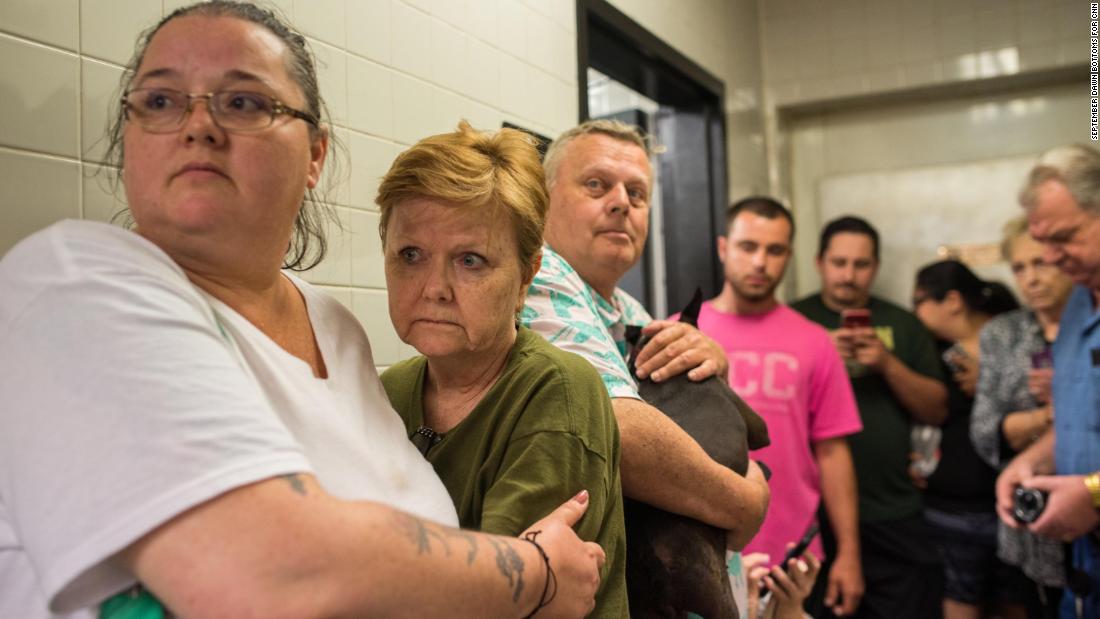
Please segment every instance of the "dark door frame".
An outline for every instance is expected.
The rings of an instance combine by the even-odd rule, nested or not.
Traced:
[[[708,208],[697,216],[706,217],[709,228],[715,235],[724,233],[725,212],[728,202],[725,113],[725,85],[721,80],[643,27],[606,0],[576,0],[578,112],[580,122],[589,119],[587,69],[591,67],[660,104],[701,113],[706,126],[705,157],[709,169]],[[714,250],[705,258],[688,256],[676,245],[675,232],[666,227],[666,270],[669,283],[684,275],[672,267],[689,262],[698,266],[701,260],[709,261],[704,270],[710,275],[696,282],[710,295],[717,294],[722,284],[722,269]],[[667,285],[666,290],[669,311],[675,311],[687,301],[693,291],[678,290],[676,285]],[[675,217],[666,216],[665,221],[675,223]]]

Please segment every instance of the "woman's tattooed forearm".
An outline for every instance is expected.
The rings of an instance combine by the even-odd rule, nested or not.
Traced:
[[[444,527],[427,522],[401,512],[394,512],[392,521],[396,530],[416,547],[418,554],[431,554],[436,545],[441,546],[446,557],[452,555],[449,541],[456,538],[467,544],[466,565],[473,565],[479,550],[479,536],[471,532]],[[518,602],[525,587],[523,576],[525,566],[524,562],[513,546],[502,539],[488,536],[483,538],[495,551],[496,564],[499,571],[507,580],[512,593],[513,602]]]

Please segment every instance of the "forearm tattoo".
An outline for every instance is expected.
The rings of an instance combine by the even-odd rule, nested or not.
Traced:
[[[452,555],[449,541],[456,538],[467,544],[466,562],[468,566],[473,564],[478,553],[478,536],[468,531],[447,528],[432,524],[400,512],[394,512],[393,521],[395,528],[415,546],[418,554],[431,554],[437,544],[442,549],[446,557]],[[497,569],[506,578],[512,593],[513,602],[518,602],[525,586],[523,576],[525,565],[523,560],[513,546],[502,540],[492,537],[484,538],[495,549]]]
[[[281,476],[285,481],[287,481],[291,488],[295,493],[303,496],[307,495],[307,489],[301,477],[297,474],[289,474]]]

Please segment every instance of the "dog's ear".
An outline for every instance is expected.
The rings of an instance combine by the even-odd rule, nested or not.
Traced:
[[[630,374],[636,378],[635,365],[635,360],[638,352],[647,339],[642,336],[642,327],[635,325],[626,325],[624,335],[626,341],[630,352],[627,359],[627,367]]]
[[[754,450],[762,448],[770,445],[770,436],[765,422],[754,409],[735,392],[731,388],[737,407],[738,411],[746,425],[746,441],[749,449]]]
[[[680,314],[679,321],[689,324],[694,327],[698,327],[698,318],[700,313],[702,300],[702,289],[697,287],[695,292],[691,300]]]
[[[637,325],[626,325],[624,334],[626,342],[632,347],[637,345],[642,335],[642,327]]]

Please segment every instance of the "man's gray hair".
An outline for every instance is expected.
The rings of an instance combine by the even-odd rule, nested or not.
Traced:
[[[1051,180],[1056,180],[1064,184],[1081,209],[1095,216],[1100,216],[1100,152],[1090,147],[1078,144],[1055,147],[1043,153],[1029,174],[1026,182],[1019,195],[1019,204],[1030,210],[1036,206],[1036,191],[1039,186]]]
[[[614,119],[594,119],[585,122],[566,131],[551,143],[544,158],[543,164],[548,188],[552,188],[556,181],[556,175],[564,152],[567,145],[576,138],[584,135],[599,134],[606,135],[614,139],[636,145],[646,153],[647,159],[660,150],[653,147],[648,139],[638,127]]]

